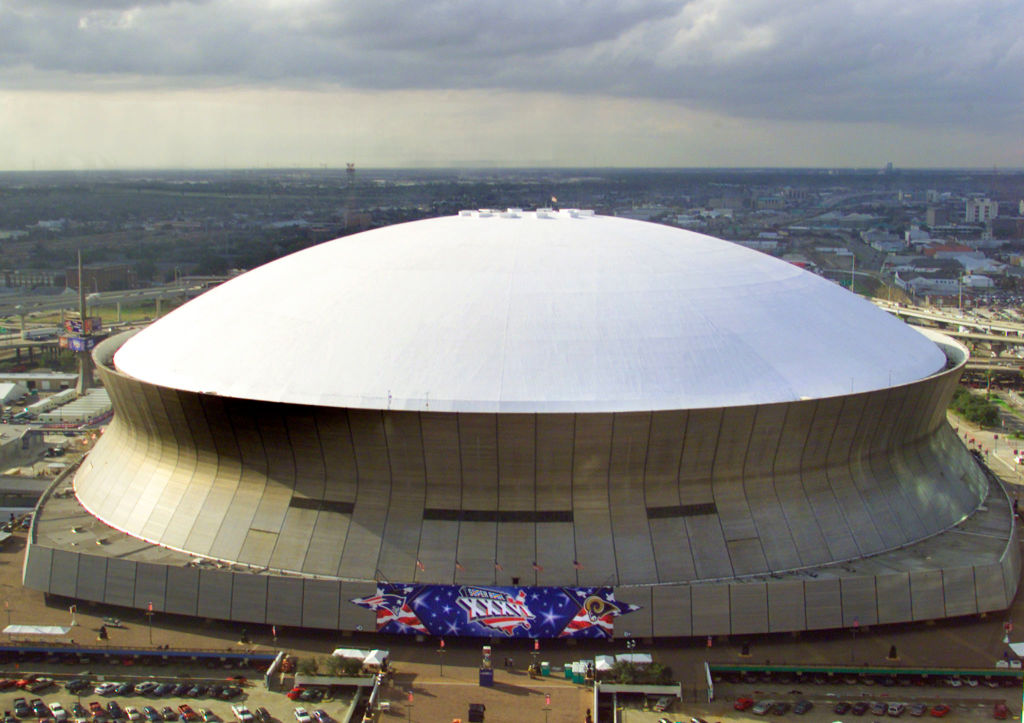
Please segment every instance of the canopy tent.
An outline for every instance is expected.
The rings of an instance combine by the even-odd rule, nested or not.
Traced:
[[[595,669],[599,672],[611,670],[616,659],[610,655],[597,655],[595,658]]]
[[[61,635],[65,635],[70,631],[70,627],[62,626],[30,625],[9,625],[4,628],[3,632],[10,635],[50,635],[54,636]]]

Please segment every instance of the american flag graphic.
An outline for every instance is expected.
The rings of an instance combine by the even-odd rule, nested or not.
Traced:
[[[424,633],[429,632],[409,605],[407,595],[384,592],[379,586],[377,592],[374,596],[352,600],[353,603],[376,612],[376,624],[378,632],[393,622],[397,623],[401,628]]]

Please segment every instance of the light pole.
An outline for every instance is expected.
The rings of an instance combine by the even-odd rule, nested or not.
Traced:
[[[411,723],[411,716],[412,710],[414,706],[413,699],[414,701],[413,691],[410,689],[408,693],[407,714],[407,720]]]
[[[445,647],[445,642],[443,638],[441,638],[437,652],[439,656],[439,673],[440,677],[443,677],[443,664],[444,656],[446,652]]]
[[[548,718],[550,710],[551,699],[550,694],[545,694],[545,705],[543,709],[545,716],[545,723],[548,723]]]
[[[153,603],[149,601],[147,608],[146,614],[148,621],[148,627],[149,643],[152,647],[153,643],[153,632],[152,628],[153,608]]]

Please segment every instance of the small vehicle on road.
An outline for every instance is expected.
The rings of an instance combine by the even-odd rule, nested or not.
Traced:
[[[934,717],[943,717],[947,715],[952,711],[949,705],[943,704],[937,704],[930,710],[930,715]]]

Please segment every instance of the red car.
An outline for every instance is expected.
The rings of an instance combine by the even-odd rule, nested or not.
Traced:
[[[934,717],[943,717],[950,713],[951,709],[948,705],[944,704],[937,704],[930,710],[930,715]]]
[[[291,700],[298,700],[301,695],[305,689],[301,687],[293,687],[286,695],[287,698]]]
[[[1010,717],[1010,712],[1006,704],[1002,703],[995,703],[993,711],[993,718],[998,719],[1006,719]]]
[[[200,716],[187,704],[181,704],[178,708],[182,719],[187,722],[198,721]]]
[[[754,700],[748,697],[740,697],[736,699],[734,705],[734,709],[741,711],[747,710],[755,704]]]

